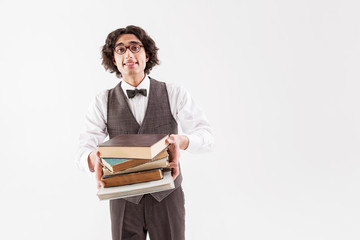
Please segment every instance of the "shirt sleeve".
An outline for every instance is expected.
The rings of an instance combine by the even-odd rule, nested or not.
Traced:
[[[204,113],[194,101],[187,90],[181,86],[172,86],[169,94],[169,98],[172,106],[176,108],[172,110],[175,114],[177,120],[180,125],[184,135],[188,137],[189,141],[189,145],[186,150],[193,153],[196,153],[212,151],[214,146],[214,139],[212,129],[210,124],[207,118]]]
[[[80,135],[79,139],[79,143],[76,156],[76,161],[79,168],[84,171],[90,173],[90,170],[88,164],[88,156],[92,151],[96,150],[99,144],[103,142],[108,135],[107,130],[106,124],[107,108],[107,96],[108,90],[105,90],[97,95],[90,104],[85,118],[85,129]]]

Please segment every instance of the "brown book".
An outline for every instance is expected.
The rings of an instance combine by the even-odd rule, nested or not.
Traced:
[[[139,159],[109,158],[103,158],[101,159],[103,166],[104,166],[113,173],[121,171],[138,166],[150,162],[158,160],[164,158],[168,157],[168,155],[167,150],[163,150],[162,152],[157,155],[154,159]],[[142,169],[140,170],[146,170],[146,168]],[[152,168],[153,169],[157,167]]]
[[[101,158],[120,158],[143,159],[152,159],[167,147],[168,145],[165,140],[166,140],[169,134],[123,134],[115,137],[103,143],[98,146]]]
[[[153,170],[144,171],[138,172],[125,174],[117,175],[106,178],[102,177],[102,181],[105,183],[105,187],[111,187],[124,185],[138,183],[159,180],[163,178],[163,174],[161,169],[155,169]]]

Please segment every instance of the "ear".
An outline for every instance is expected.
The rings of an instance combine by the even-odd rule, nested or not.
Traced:
[[[115,66],[117,66],[117,64],[114,57],[112,59]]]
[[[147,63],[149,59],[149,55],[147,54],[146,54],[146,61]]]

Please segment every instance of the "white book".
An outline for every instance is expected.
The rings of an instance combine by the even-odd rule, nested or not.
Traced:
[[[171,171],[165,171],[163,179],[147,182],[133,184],[106,188],[103,187],[99,189],[97,195],[100,200],[107,200],[121,198],[130,197],[140,195],[173,189],[175,187],[173,179],[171,175]]]

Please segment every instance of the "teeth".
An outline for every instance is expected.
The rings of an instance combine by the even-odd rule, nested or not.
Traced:
[[[125,65],[132,65],[136,64],[132,62],[130,63],[125,63]]]

